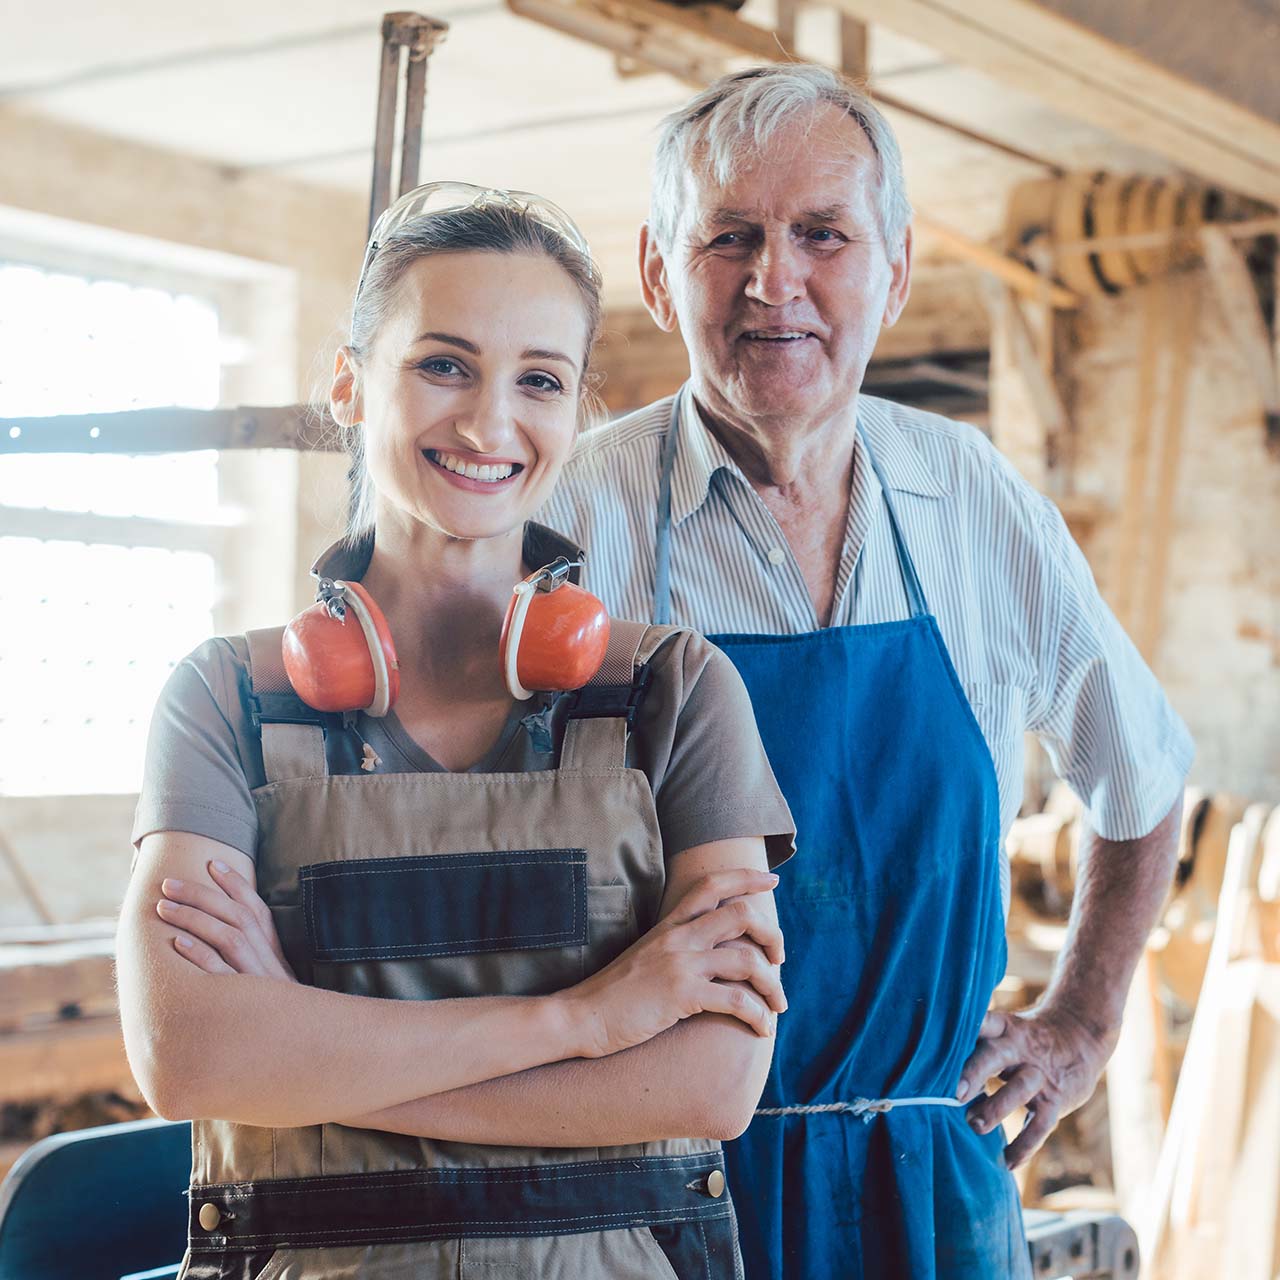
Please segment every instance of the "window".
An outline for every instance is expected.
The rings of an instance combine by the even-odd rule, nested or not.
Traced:
[[[0,571],[8,623],[0,633],[0,791],[8,795],[133,792],[139,784],[151,707],[174,662],[213,632],[217,585],[215,562],[229,518],[219,503],[218,454],[206,451],[154,456],[31,454],[0,457]],[[30,266],[0,263],[0,418],[174,406],[210,408],[218,404],[221,373],[218,312],[208,300],[115,280],[94,279]]]

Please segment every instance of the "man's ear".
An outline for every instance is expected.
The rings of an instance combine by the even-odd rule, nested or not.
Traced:
[[[639,262],[643,302],[658,326],[665,332],[673,332],[677,325],[676,315],[668,284],[665,260],[648,222],[641,225],[639,237]]]
[[[891,283],[882,318],[882,327],[891,327],[901,315],[909,296],[913,244],[911,227],[907,227],[902,248],[898,255],[891,263]]]
[[[362,394],[359,388],[355,359],[349,347],[344,345],[336,353],[329,399],[332,416],[343,428],[351,428],[359,424],[363,418]]]

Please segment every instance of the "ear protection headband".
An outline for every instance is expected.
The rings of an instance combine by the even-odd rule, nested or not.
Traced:
[[[319,580],[316,603],[295,617],[285,629],[282,645],[285,670],[295,691],[309,706],[324,712],[362,712],[377,717],[387,715],[399,693],[399,665],[389,627],[381,610],[362,585],[323,577]],[[518,700],[527,700],[536,691],[562,691],[580,688],[596,674],[603,662],[609,634],[609,617],[601,601],[568,579],[572,564],[562,556],[516,585],[503,622],[498,654],[509,691]]]

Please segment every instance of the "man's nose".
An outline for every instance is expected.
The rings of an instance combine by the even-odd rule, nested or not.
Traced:
[[[793,301],[804,296],[808,270],[808,265],[801,248],[788,236],[766,239],[753,258],[746,290],[747,296],[766,305],[777,306]]]

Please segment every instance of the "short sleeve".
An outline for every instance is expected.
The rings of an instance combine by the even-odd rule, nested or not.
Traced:
[[[764,837],[769,866],[776,866],[794,853],[794,823],[764,751],[747,691],[729,657],[695,632],[682,631],[655,654],[652,682],[638,718],[633,740],[636,745],[636,764],[650,776],[665,849],[669,855],[715,840],[752,836]]]
[[[154,709],[149,732],[144,773],[131,837],[135,848],[146,835],[168,829],[209,837],[254,857],[257,843],[257,814],[250,790],[263,782],[260,776],[250,780],[249,772],[261,773],[260,746],[254,759],[254,741],[239,691],[241,662],[230,641],[220,639],[208,641],[174,667]]]
[[[1041,529],[1045,559],[1046,615],[1036,658],[1039,681],[1031,704],[1029,728],[1040,738],[1055,769],[1086,806],[1093,829],[1106,840],[1134,840],[1151,832],[1179,798],[1195,751],[1188,730],[1167,699],[1156,678],[1101,597],[1089,567],[1055,506],[1042,498]]]

